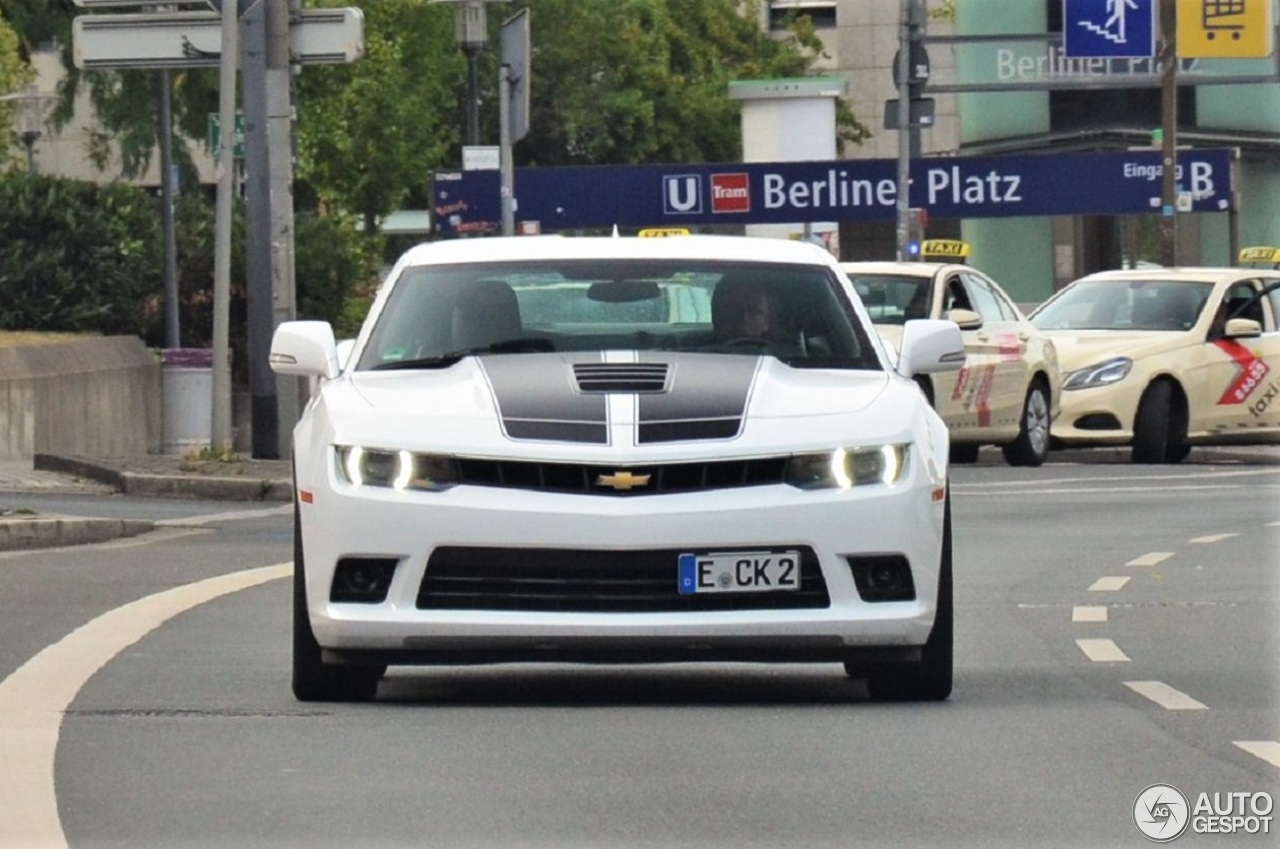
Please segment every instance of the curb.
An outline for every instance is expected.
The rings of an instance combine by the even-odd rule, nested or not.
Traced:
[[[33,457],[33,468],[74,475],[108,485],[125,494],[141,496],[179,497],[234,501],[270,501],[287,502],[292,499],[292,482],[287,479],[275,479],[252,477],[223,477],[192,475],[162,475],[122,471],[79,458],[37,453]]]
[[[123,537],[133,537],[153,530],[155,525],[153,521],[104,518],[91,518],[41,515],[34,517],[21,516],[0,518],[0,551],[53,548],[109,541]]]

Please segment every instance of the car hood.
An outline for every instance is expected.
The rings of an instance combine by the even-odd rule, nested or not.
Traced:
[[[558,445],[573,451],[692,447],[705,453],[708,440],[751,446],[821,444],[843,444],[855,436],[869,440],[897,438],[911,425],[913,385],[881,371],[792,368],[772,357],[647,352],[641,354],[611,353],[608,363],[596,352],[477,356],[442,369],[352,372],[326,384],[323,399],[337,439],[409,449],[482,451],[520,444]],[[859,421],[856,434],[849,432],[852,418]],[[874,414],[867,409],[878,400]]]
[[[1044,331],[1055,345],[1060,369],[1065,373],[1096,364],[1111,358],[1121,356],[1135,360],[1164,354],[1185,347],[1189,344],[1190,334],[1185,331],[1154,331],[1132,332],[1106,330],[1056,331]]]

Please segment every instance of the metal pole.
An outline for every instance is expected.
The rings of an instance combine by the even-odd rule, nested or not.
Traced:
[[[500,66],[500,155],[502,232],[504,236],[514,236],[514,194],[510,111],[511,105],[511,67],[505,63]]]
[[[1162,79],[1161,100],[1162,122],[1162,206],[1160,224],[1162,251],[1162,264],[1168,267],[1177,265],[1177,180],[1176,169],[1177,147],[1177,69],[1176,42],[1176,8],[1174,0],[1159,0],[1159,16],[1161,37],[1160,64]]]
[[[220,94],[220,124],[223,135],[218,166],[218,184],[215,213],[215,254],[213,340],[211,438],[213,450],[228,451],[232,447],[230,350],[229,346],[231,238],[234,159],[234,132],[238,54],[238,4],[232,0],[222,3],[221,20]]]
[[[269,147],[270,177],[271,296],[272,319],[270,334],[282,323],[296,319],[293,182],[294,134],[293,70],[290,43],[290,30],[301,15],[301,0],[273,0],[274,5],[269,7],[267,34],[266,95]],[[292,454],[293,430],[300,416],[302,392],[306,382],[294,376],[274,375],[276,379],[275,458],[289,458]],[[267,349],[254,354],[262,364],[268,363],[269,339]]]
[[[479,49],[475,47],[468,47],[463,49],[467,58],[468,68],[467,93],[467,145],[472,146],[479,145],[479,133],[478,104],[479,94],[478,71],[478,57]]]
[[[899,261],[907,260],[907,244],[909,236],[908,218],[910,205],[909,192],[910,157],[910,96],[909,85],[910,21],[912,0],[900,0],[898,75],[898,155],[896,207],[896,254]]]
[[[162,202],[162,232],[164,255],[165,331],[165,346],[169,348],[181,348],[180,333],[179,292],[177,273],[174,203],[175,194],[173,171],[172,138],[172,97],[170,71],[163,68],[160,72],[160,124],[159,129]]]

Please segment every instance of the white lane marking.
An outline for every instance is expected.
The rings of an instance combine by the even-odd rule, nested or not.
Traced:
[[[1108,621],[1108,609],[1104,606],[1092,606],[1079,605],[1072,608],[1072,621],[1082,623],[1099,623]]]
[[[177,518],[158,520],[153,524],[157,526],[199,526],[215,522],[232,521],[292,514],[293,504],[284,504],[277,507],[215,513],[182,518]]]
[[[1127,662],[1131,659],[1123,652],[1113,640],[1107,639],[1077,639],[1076,643],[1087,657],[1092,661],[1099,662]]]
[[[1129,576],[1111,576],[1099,578],[1087,589],[1090,591],[1115,591],[1123,588],[1131,579]]]
[[[1234,745],[1279,768],[1280,768],[1280,742],[1272,741],[1234,741]]]
[[[1156,681],[1127,681],[1123,683],[1134,691],[1168,710],[1207,710],[1208,706],[1162,682]]]
[[[1280,527],[1280,520],[1273,522],[1267,524],[1267,527]]]
[[[5,799],[5,813],[0,818],[0,847],[40,847],[44,849],[65,849],[67,843],[58,814],[54,780],[54,765],[62,715],[83,685],[113,657],[174,616],[218,597],[292,575],[291,562],[227,574],[151,595],[105,613],[42,650],[0,683],[0,764],[0,799]]]
[[[1191,539],[1188,543],[1195,544],[1208,544],[1213,543],[1239,536],[1239,533],[1223,533],[1221,534],[1209,535]]]
[[[1156,565],[1173,556],[1174,552],[1150,552],[1128,562],[1124,565],[1134,567],[1151,566]]]

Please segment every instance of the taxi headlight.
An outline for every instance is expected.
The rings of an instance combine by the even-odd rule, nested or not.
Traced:
[[[803,489],[846,489],[857,486],[895,483],[903,476],[908,452],[905,443],[871,447],[843,448],[828,452],[792,456],[789,461],[786,480],[790,485]]]
[[[1075,390],[1110,385],[1118,382],[1126,377],[1131,370],[1133,364],[1131,359],[1124,357],[1118,357],[1068,373],[1064,378],[1062,390]]]
[[[357,487],[364,486],[390,488],[400,491],[408,490],[437,491],[446,489],[458,483],[459,476],[456,462],[449,456],[339,445],[334,447],[337,473],[343,480]]]

